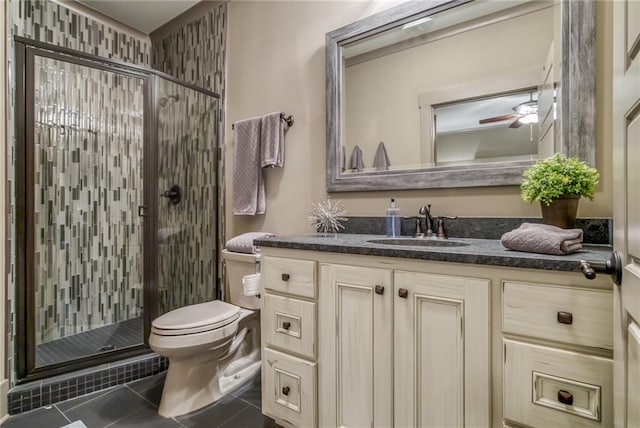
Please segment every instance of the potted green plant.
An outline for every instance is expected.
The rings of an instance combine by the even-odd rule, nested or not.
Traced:
[[[599,177],[597,170],[574,157],[566,157],[561,154],[556,154],[548,158],[539,161],[524,171],[521,185],[522,197],[527,202],[540,201],[542,211],[543,223],[565,228],[574,228],[578,204],[580,197],[585,197],[593,200]]]

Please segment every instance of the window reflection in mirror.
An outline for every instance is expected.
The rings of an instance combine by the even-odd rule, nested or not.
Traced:
[[[434,160],[436,165],[453,165],[480,162],[494,162],[524,160],[537,160],[539,151],[538,146],[539,134],[537,88],[529,88],[524,90],[504,94],[454,102],[433,106],[433,121],[435,148]]]

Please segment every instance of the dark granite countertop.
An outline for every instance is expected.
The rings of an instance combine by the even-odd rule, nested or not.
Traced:
[[[464,246],[443,246],[429,247],[381,244],[369,242],[373,240],[387,239],[382,235],[348,234],[342,233],[333,236],[311,235],[302,235],[280,236],[255,240],[256,245],[266,247],[351,254],[449,262],[561,271],[579,271],[579,261],[583,259],[597,261],[606,261],[613,250],[609,245],[584,245],[580,251],[572,254],[559,256],[512,251],[504,248],[499,240],[458,238],[450,238],[448,242],[454,244],[458,242],[468,244]],[[424,238],[401,237],[405,240],[419,240]]]

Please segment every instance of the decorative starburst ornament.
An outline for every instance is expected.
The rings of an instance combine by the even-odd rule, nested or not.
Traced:
[[[308,217],[312,225],[318,233],[327,234],[334,234],[343,229],[345,229],[341,222],[348,221],[348,220],[345,216],[347,214],[340,202],[333,203],[329,198],[325,201],[311,204],[312,209]]]

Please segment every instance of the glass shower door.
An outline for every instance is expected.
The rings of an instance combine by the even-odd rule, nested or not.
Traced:
[[[143,205],[143,174],[145,130],[144,108],[148,77],[52,53],[37,52],[27,56],[27,70],[33,70],[32,77],[27,76],[26,93],[27,123],[26,130],[26,281],[27,327],[27,372],[138,346],[144,344],[144,272],[143,259],[144,251],[143,220],[140,210]]]
[[[157,208],[158,230],[158,255],[157,282],[158,310],[159,314],[187,305],[209,301],[216,298],[216,282],[218,275],[217,241],[218,231],[218,199],[217,176],[218,172],[217,99],[207,94],[158,76],[156,82],[157,103],[156,122],[157,143],[156,148],[158,193],[164,196],[159,199]],[[179,192],[180,199],[170,198],[172,189]]]

